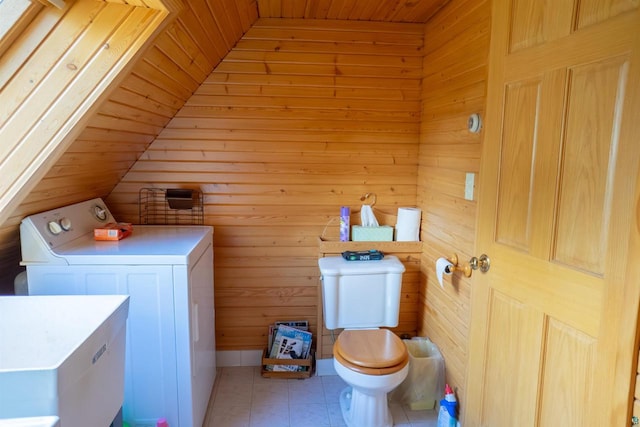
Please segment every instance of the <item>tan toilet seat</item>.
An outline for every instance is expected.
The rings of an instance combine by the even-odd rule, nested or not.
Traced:
[[[344,330],[338,337],[333,347],[334,357],[344,366],[356,372],[368,375],[388,375],[399,371],[407,365],[409,357],[406,347],[402,340],[392,332],[386,329],[374,329],[370,330]]]

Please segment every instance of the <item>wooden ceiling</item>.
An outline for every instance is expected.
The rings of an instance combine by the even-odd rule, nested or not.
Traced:
[[[192,0],[182,2],[183,6],[178,18],[161,33],[133,66],[128,74],[88,122],[85,128],[38,185],[25,196],[19,209],[12,209],[13,219],[10,223],[15,226],[24,215],[93,197],[104,197],[110,192],[191,95],[258,19],[327,19],[408,23],[426,23],[448,0]],[[81,164],[86,152],[105,151],[99,168],[105,172],[99,175],[91,168],[84,170],[69,166]],[[135,8],[148,8],[155,0],[102,0],[111,3],[119,3]],[[64,186],[59,185],[61,171],[65,171]],[[82,3],[77,0],[72,4]]]
[[[300,19],[321,19],[407,23],[425,23],[450,0],[189,0],[164,0],[183,5],[177,19],[163,31],[138,59],[130,71],[88,122],[84,129],[39,184],[22,196],[22,206],[7,212],[14,218],[10,222],[14,227],[24,215],[89,198],[108,195],[119,181],[192,94],[258,19]],[[71,171],[70,166],[81,164],[85,152],[105,151],[100,169],[105,172],[98,175],[91,169]],[[101,0],[110,3],[118,3],[134,8],[150,8],[156,0]],[[59,186],[61,170],[65,171],[65,186]],[[73,5],[83,2],[76,0]]]
[[[319,0],[257,0],[259,16],[263,18],[290,18],[323,19],[356,20],[391,22],[426,23],[448,0]]]

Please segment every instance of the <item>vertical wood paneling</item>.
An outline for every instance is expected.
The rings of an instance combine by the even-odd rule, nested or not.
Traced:
[[[376,211],[382,223],[391,224],[399,206],[415,205],[421,82],[423,29],[422,25],[298,20],[258,20],[187,102],[110,195],[107,202],[118,218],[137,222],[137,196],[140,186],[201,188],[205,196],[205,222],[215,227],[215,262],[217,349],[262,349],[266,343],[267,325],[274,320],[308,318],[315,334],[318,330],[318,239],[329,222],[335,220],[342,205],[352,206],[355,222],[362,193],[377,193]],[[417,284],[405,303],[414,314],[403,327],[413,330],[418,308]],[[329,238],[337,238],[335,227],[329,227]],[[419,279],[417,273],[409,275],[416,284]]]
[[[467,119],[471,113],[483,114],[485,101],[490,18],[490,6],[488,1],[452,0],[425,26],[425,77],[423,81],[423,103],[418,184],[418,206],[423,210],[421,239],[425,243],[420,267],[425,278],[421,290],[421,300],[425,308],[419,326],[419,334],[430,337],[439,347],[445,358],[447,381],[458,389],[458,396],[464,396],[466,376],[470,295],[469,280],[458,273],[446,278],[444,289],[439,286],[435,276],[435,259],[456,252],[463,261],[473,255],[475,237],[476,201],[464,200],[465,173],[469,172],[478,174],[482,135],[467,132]]]

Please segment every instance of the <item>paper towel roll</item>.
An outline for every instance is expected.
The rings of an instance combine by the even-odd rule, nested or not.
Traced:
[[[452,275],[452,270],[453,264],[445,258],[441,257],[436,260],[436,275],[439,283],[441,287],[444,287],[443,282],[443,275]]]
[[[419,235],[421,216],[421,211],[419,208],[405,207],[400,207],[398,211],[396,227],[396,241],[419,241]]]

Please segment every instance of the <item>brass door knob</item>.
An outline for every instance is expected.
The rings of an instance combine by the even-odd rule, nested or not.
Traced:
[[[479,269],[482,273],[486,273],[490,268],[490,259],[486,254],[482,254],[479,258],[477,257],[472,257],[470,260],[470,265],[473,270],[475,270]]]

